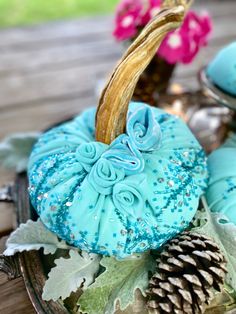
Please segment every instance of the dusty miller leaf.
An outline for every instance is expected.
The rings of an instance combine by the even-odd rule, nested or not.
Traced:
[[[101,261],[101,265],[107,269],[103,272],[89,288],[85,290],[79,300],[78,305],[80,305],[80,311],[91,314],[112,314],[116,303],[119,299],[121,311],[134,302],[135,296],[135,292],[138,288],[145,296],[145,290],[148,285],[148,277],[149,271],[153,272],[155,268],[155,260],[148,252],[137,257],[119,261],[112,257],[104,257]]]
[[[28,161],[32,148],[34,144],[37,140],[40,134],[41,133],[35,132],[30,132],[26,133],[19,133],[13,134],[5,138],[0,144],[0,166],[1,166],[7,169],[12,169],[18,172],[26,171],[27,167]]]
[[[48,230],[43,224],[39,218],[36,222],[29,220],[24,224],[22,224],[11,234],[6,243],[7,248],[3,254],[7,256],[13,255],[18,252],[34,250],[39,250],[40,248],[44,248],[44,254],[54,254],[58,248],[64,249],[68,249],[67,245],[64,241],[60,241],[55,234]]]
[[[225,256],[227,261],[227,266],[228,272],[226,280],[229,285],[236,291],[236,252],[235,248],[236,242],[236,226],[232,223],[230,223],[226,217],[222,214],[218,213],[212,213],[209,208],[207,204],[205,199],[203,197],[204,210],[197,212],[195,219],[200,226],[193,228],[192,231],[193,231],[207,235],[212,238],[217,242]]]
[[[96,275],[99,269],[99,265],[100,259],[99,255],[93,254],[89,254],[85,252],[80,253],[70,249],[70,257],[66,259],[61,257],[53,262],[57,265],[51,269],[48,280],[47,280],[43,290],[43,299],[47,301],[52,300],[56,301],[60,298],[65,299],[70,296],[71,293],[76,291],[82,284],[86,288],[93,282]]]

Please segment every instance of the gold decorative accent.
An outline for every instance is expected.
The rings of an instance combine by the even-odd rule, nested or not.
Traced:
[[[126,117],[129,103],[132,97],[136,85],[141,74],[149,64],[167,33],[179,27],[183,20],[186,8],[181,5],[176,7],[164,10],[157,15],[144,29],[138,37],[129,48],[113,72],[101,96],[96,117],[96,140],[104,143],[109,144],[119,135],[124,133],[126,124]]]

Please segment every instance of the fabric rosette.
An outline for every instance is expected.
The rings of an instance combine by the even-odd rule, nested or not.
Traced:
[[[144,168],[144,160],[141,153],[137,148],[129,136],[128,136],[124,134],[122,135],[121,135],[111,144],[110,149],[106,151],[103,155],[104,158],[111,161],[112,164],[116,167],[124,169],[126,175],[134,175],[134,174],[142,172]]]
[[[138,150],[143,151],[151,151],[155,150],[159,148],[161,143],[161,129],[159,123],[155,119],[153,112],[150,107],[140,107],[135,113],[130,115],[127,122],[127,133],[131,140],[137,148]]]
[[[79,146],[76,151],[76,157],[77,159],[82,165],[87,172],[90,172],[91,168],[106,150],[108,146],[102,143],[91,142],[89,143],[84,143],[80,145]]]
[[[144,191],[147,187],[146,175],[143,174],[131,176],[118,183],[114,186],[112,198],[114,204],[118,211],[128,216],[132,216],[133,218],[142,216],[142,212],[145,206],[144,204],[146,197]]]
[[[125,174],[123,169],[121,168],[114,167],[112,163],[108,160],[104,158],[101,158],[93,167],[90,172],[88,176],[88,180],[90,184],[94,187],[95,191],[103,195],[108,195],[112,193],[112,188],[115,184],[123,179],[124,179]]]
[[[122,167],[125,171],[126,175],[132,175],[140,173],[144,170],[145,163],[142,155],[142,151],[150,152],[159,148],[161,144],[161,129],[159,123],[156,121],[151,109],[148,107],[142,107],[137,110],[129,115],[126,130],[127,134],[123,134],[119,136],[116,140],[114,140],[110,147],[103,155],[103,157],[109,160],[117,167]]]

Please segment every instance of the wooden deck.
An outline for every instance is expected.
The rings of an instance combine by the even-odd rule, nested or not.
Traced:
[[[107,76],[122,53],[122,46],[114,42],[111,35],[112,17],[97,17],[72,21],[51,23],[40,26],[7,29],[0,32],[0,140],[9,133],[24,131],[41,130],[66,117],[77,114],[81,109],[97,103],[96,90],[97,82]],[[174,80],[189,88],[197,88],[196,71],[211,59],[219,48],[236,39],[236,4],[235,0],[214,1],[210,0],[202,1],[198,0],[196,5],[196,9],[205,8],[212,14],[214,21],[214,31],[209,46],[201,52],[197,59],[189,66],[178,66]],[[24,289],[23,281],[18,279],[8,283],[6,276],[0,273],[0,313],[4,314],[17,313],[34,313],[32,307]],[[11,228],[11,207],[0,205],[0,230]],[[0,175],[0,186],[13,179],[13,175],[1,170]]]

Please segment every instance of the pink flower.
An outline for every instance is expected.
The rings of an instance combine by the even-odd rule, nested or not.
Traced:
[[[183,38],[180,33],[180,31],[176,31],[171,33],[164,39],[164,40],[158,51],[158,55],[159,55],[169,63],[174,64],[181,60],[183,56],[185,48],[188,44]]]
[[[123,0],[117,7],[115,23],[116,25],[113,35],[117,38],[116,39],[120,41],[125,40],[132,38],[136,35],[138,30],[137,27],[139,25],[140,17],[142,9],[142,1],[140,0]]]
[[[212,29],[212,22],[210,17],[206,14],[201,15],[197,15],[194,11],[189,11],[180,29],[167,35],[162,44],[158,52],[158,56],[159,55],[172,65],[178,62],[184,63],[186,64],[192,62],[194,58],[202,47],[206,45],[208,41],[208,36]]]
[[[116,39],[120,41],[134,38],[137,33],[138,33],[139,29],[146,25],[151,19],[154,15],[158,13],[160,9],[161,0],[122,0],[116,9],[115,28],[113,34]]]
[[[185,63],[190,63],[194,58],[202,47],[208,43],[208,38],[212,28],[212,23],[211,19],[207,13],[198,16],[194,11],[189,11],[185,18],[182,27],[178,30],[167,35],[158,52],[158,55],[165,59],[169,63],[174,64],[178,62]],[[134,39],[142,28],[159,12],[162,0],[122,0],[117,8],[115,22],[115,29],[113,34],[116,39],[120,41]]]
[[[161,1],[162,0],[144,0],[143,3],[143,9],[141,19],[141,25],[144,26],[160,11]]]

